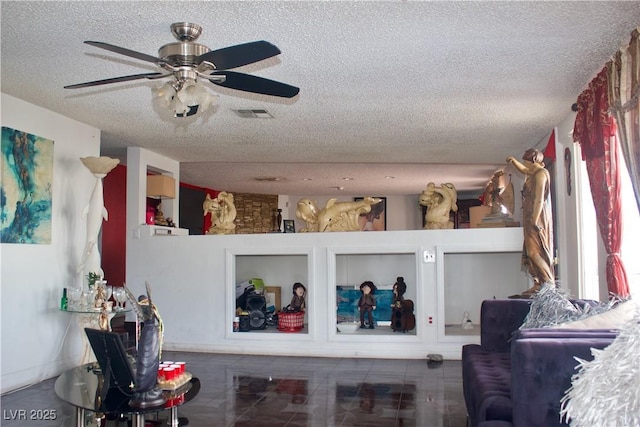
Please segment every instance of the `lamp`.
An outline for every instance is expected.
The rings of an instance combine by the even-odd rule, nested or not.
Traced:
[[[170,176],[158,174],[159,175],[147,175],[147,186],[146,193],[148,198],[163,199],[174,199],[176,195],[175,188],[175,179]]]
[[[162,99],[166,107],[173,110],[174,117],[186,117],[194,115],[198,112],[206,111],[209,107],[218,97],[210,94],[202,83],[193,78],[182,78],[172,82],[168,82],[156,89],[156,96]]]

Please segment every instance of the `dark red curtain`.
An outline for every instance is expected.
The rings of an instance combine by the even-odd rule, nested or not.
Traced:
[[[619,253],[621,245],[622,225],[620,191],[620,171],[618,142],[616,138],[615,122],[609,113],[607,67],[605,67],[592,81],[589,86],[578,98],[578,111],[574,128],[574,140],[581,144],[583,160],[585,160],[600,233],[607,251],[606,274],[608,289],[611,294],[625,297],[629,295],[627,275]]]

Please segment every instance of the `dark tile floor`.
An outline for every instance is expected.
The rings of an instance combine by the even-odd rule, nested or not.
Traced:
[[[255,356],[176,352],[165,352],[162,359],[186,362],[188,371],[201,380],[201,391],[192,401],[180,407],[179,416],[188,418],[190,425],[196,427],[228,427],[367,426],[465,427],[466,413],[463,396],[460,361],[447,361],[430,367],[425,360],[402,360]],[[74,426],[74,410],[56,397],[53,378],[25,389],[1,396],[2,417],[0,424],[6,427],[39,426]],[[56,421],[32,421],[15,419],[16,410],[56,409]],[[159,413],[160,419],[167,414]]]

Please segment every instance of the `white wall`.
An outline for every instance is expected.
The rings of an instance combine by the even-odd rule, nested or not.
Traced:
[[[58,310],[63,288],[82,279],[76,272],[85,239],[85,222],[81,216],[95,183],[95,179],[80,161],[80,157],[99,155],[100,137],[99,130],[7,95],[1,94],[2,125],[43,137],[54,141],[54,165],[52,197],[52,243],[48,245],[0,244],[2,270],[1,275],[1,355],[2,393],[7,391],[43,380],[77,364],[80,356],[80,332],[73,316]]]
[[[151,283],[154,301],[161,313],[165,326],[165,349],[258,354],[312,356],[424,358],[428,353],[440,353],[449,358],[459,358],[461,344],[478,341],[478,336],[446,337],[444,331],[448,307],[453,307],[455,323],[462,321],[461,307],[478,308],[482,299],[501,298],[524,291],[530,286],[519,268],[519,255],[522,245],[522,228],[503,228],[499,229],[428,230],[371,232],[182,236],[150,236],[141,234],[142,238],[131,241],[128,249],[127,284],[136,295],[143,292],[145,280]],[[404,275],[411,290],[408,295],[415,295],[416,334],[396,334],[355,336],[336,333],[336,288],[344,274],[342,265],[337,265],[337,258],[345,254],[391,255],[404,261],[391,271],[376,272],[377,264],[372,265],[369,279],[384,285],[392,284],[395,277]],[[232,333],[232,321],[235,310],[235,285],[250,276],[263,278],[270,285],[281,285],[284,302],[290,297],[290,286],[299,279],[306,285],[308,292],[307,305],[308,333],[251,332]],[[480,274],[471,267],[465,276],[446,277],[443,273],[449,253],[469,254],[475,252],[493,253],[488,274]],[[235,257],[267,255],[266,262],[259,262],[252,271],[244,265],[238,270]],[[422,260],[425,249],[436,254],[436,263],[427,263]],[[301,255],[307,258],[306,264],[288,262],[287,257],[293,255],[297,261]],[[357,283],[365,276],[348,275]],[[508,268],[501,268],[500,262],[516,264]],[[455,261],[464,264],[464,257],[453,257]],[[408,257],[413,261],[407,264],[404,260]],[[303,281],[300,272],[308,275]],[[456,294],[451,287],[459,287]],[[427,323],[430,316],[435,323]]]
[[[579,285],[580,281],[580,268],[581,260],[578,248],[580,220],[578,206],[578,187],[579,183],[578,176],[580,158],[576,153],[576,146],[573,141],[572,133],[576,114],[572,112],[556,129],[556,164],[554,180],[556,196],[557,222],[554,229],[558,237],[559,278],[562,287],[568,289],[571,294],[577,296],[585,295]],[[568,149],[571,157],[570,165],[565,160],[565,149]],[[571,188],[571,194],[568,193],[569,184]]]

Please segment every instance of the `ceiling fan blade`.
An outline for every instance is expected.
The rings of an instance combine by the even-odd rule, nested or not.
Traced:
[[[276,46],[266,41],[257,41],[228,47],[211,51],[201,55],[197,58],[196,63],[199,64],[205,60],[214,64],[218,70],[223,70],[235,68],[263,60],[280,54],[281,52]]]
[[[63,87],[66,89],[73,89],[89,87],[107,84],[129,81],[141,79],[145,78],[150,79],[156,79],[164,77],[171,76],[171,74],[155,73],[146,73],[144,74],[138,74],[106,79],[65,86]]]
[[[162,64],[162,59],[146,54],[128,49],[102,42],[92,41],[84,41],[84,43],[96,47],[104,49],[109,51],[127,56],[149,62],[157,64]]]
[[[217,72],[212,72],[211,75],[221,75],[226,77],[223,82],[210,81],[214,84],[233,89],[261,94],[288,98],[292,98],[298,94],[300,89],[294,86],[260,77],[231,71],[219,71]]]

